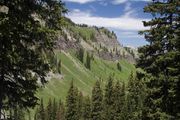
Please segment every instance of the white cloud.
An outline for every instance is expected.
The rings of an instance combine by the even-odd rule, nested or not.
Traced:
[[[114,0],[111,2],[116,5],[119,4],[120,4],[131,1],[134,2],[138,2],[142,1],[146,2],[147,1],[147,2],[152,0]]]
[[[76,9],[72,11],[68,16],[71,20],[78,24],[86,24],[92,26],[107,27],[116,29],[121,30],[127,30],[125,31],[131,30],[136,31],[144,29],[142,22],[143,21],[147,20],[146,19],[134,18],[130,16],[129,15],[131,14],[121,16],[119,17],[112,18],[96,16],[92,16],[91,12],[89,11],[81,11],[78,9]]]
[[[65,2],[73,2],[83,4],[96,1],[97,0],[62,0]]]

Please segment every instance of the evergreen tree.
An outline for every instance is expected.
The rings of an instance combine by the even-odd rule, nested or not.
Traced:
[[[78,50],[77,57],[83,64],[84,60],[84,50],[85,49],[81,48]]]
[[[120,81],[118,81],[115,86],[114,88],[114,92],[113,94],[114,98],[114,102],[113,106],[114,110],[114,120],[126,120],[126,113],[127,115],[126,111],[127,113],[126,108],[126,101],[125,88],[125,84],[123,83],[122,87],[119,82]]]
[[[114,103],[114,95],[113,97],[114,90],[113,92],[114,88],[113,83],[113,79],[111,75],[108,80],[107,85],[105,87],[105,92],[103,104],[105,105],[103,105],[104,109],[104,115],[103,115],[105,120],[114,120],[114,105],[113,107]]]
[[[61,61],[60,58],[57,66],[59,67],[57,67],[58,71],[59,75],[60,74],[62,73],[61,68]]]
[[[146,76],[150,76],[146,82],[148,93],[145,103],[146,108],[146,114],[145,118],[154,120],[167,119],[180,119],[179,113],[180,109],[180,95],[179,91],[180,87],[180,59],[179,61],[180,55],[180,42],[179,37],[180,35],[179,30],[180,32],[179,26],[180,28],[179,21],[179,12],[180,0],[154,0],[150,3],[144,8],[144,12],[152,14],[153,18],[152,20],[144,22],[144,26],[151,28],[142,32],[145,36],[145,37],[149,44],[145,46],[140,48],[139,51],[141,55],[137,66],[143,69],[147,74]]]
[[[46,116],[46,112],[44,106],[43,99],[41,99],[39,107],[37,108],[34,116],[34,120],[45,120]]]
[[[45,60],[42,52],[52,51],[54,47],[55,30],[60,30],[62,23],[62,15],[65,11],[64,6],[61,1],[49,0],[0,0],[0,6],[6,8],[6,11],[1,11],[0,14],[0,60],[0,74],[1,72],[0,79],[0,111],[5,108],[10,108],[6,106],[8,106],[10,102],[14,102],[19,104],[19,106],[26,107],[33,107],[36,105],[38,98],[34,95],[38,87],[37,82],[39,78],[43,84],[44,83],[46,74],[50,69],[49,65]],[[41,18],[44,22],[44,26],[37,18]],[[1,117],[1,111],[0,114]]]
[[[122,69],[120,63],[118,61],[117,66],[117,68],[120,72]]]
[[[102,114],[103,110],[103,92],[100,86],[100,82],[98,80],[93,88],[92,93],[92,111],[91,116],[92,114],[92,120],[102,120],[103,118]]]
[[[26,111],[18,106],[16,106],[14,110],[14,113],[13,118],[10,119],[19,120],[25,120],[25,112],[23,111]]]
[[[84,100],[82,112],[84,113],[82,113],[83,117],[83,120],[91,120],[91,101],[89,97],[85,97]]]
[[[128,88],[127,103],[127,109],[129,113],[127,117],[129,118],[127,119],[138,120],[142,119],[143,104],[144,100],[144,86],[140,80],[136,78],[136,77],[132,72],[129,79]]]
[[[64,105],[61,101],[60,99],[59,104],[59,105],[56,116],[57,120],[65,120],[65,109]]]
[[[46,109],[46,119],[49,120],[53,120],[53,107],[52,100],[50,98]]]
[[[77,97],[78,102],[77,100],[78,104],[77,108],[78,112],[78,118],[81,119],[82,119],[83,113],[82,109],[83,111],[83,96],[82,92],[79,92],[78,97],[77,95],[78,99]]]
[[[69,90],[68,93],[66,100],[66,112],[65,116],[66,120],[79,120],[78,111],[79,113],[78,108],[78,92],[77,88],[74,87],[73,82],[72,82]]]
[[[91,55],[90,57],[89,52],[87,52],[86,62],[85,66],[87,67],[85,68],[91,69]]]
[[[57,118],[56,119],[57,115],[57,110],[58,108],[56,100],[54,99],[53,103],[52,114],[52,120],[56,120]]]
[[[38,120],[45,120],[46,114],[46,112],[44,106],[43,99],[41,99],[41,101],[39,109],[39,115],[40,119],[39,117]]]

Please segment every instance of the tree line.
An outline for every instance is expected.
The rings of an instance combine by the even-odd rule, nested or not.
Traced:
[[[128,82],[127,86],[123,83],[114,80],[113,77],[109,77],[105,86],[103,87],[101,82],[97,81],[93,87],[91,96],[84,96],[82,92],[78,90],[78,89],[72,82],[68,91],[65,103],[61,101],[57,102],[54,98],[53,102],[50,98],[48,104],[45,108],[42,98],[40,104],[35,113],[34,119],[37,120],[131,120],[129,119],[138,120],[142,118],[144,94],[144,90],[143,92],[144,87],[143,83],[138,82],[136,79],[135,75],[132,73],[129,79],[129,84]]]

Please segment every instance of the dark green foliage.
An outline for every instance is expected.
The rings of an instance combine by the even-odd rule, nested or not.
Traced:
[[[105,91],[103,103],[104,110],[103,114],[105,114],[103,116],[105,120],[114,120],[114,105],[113,107],[114,103],[114,99],[115,100],[113,95],[114,91],[113,92],[114,87],[113,84],[113,80],[112,76],[110,76],[107,83],[105,87]]]
[[[88,51],[87,53],[86,62],[85,67],[86,65],[86,68],[90,70],[91,68],[91,57]]]
[[[78,117],[80,119],[82,119],[83,115],[83,110],[82,112],[83,108],[83,96],[82,92],[79,92],[78,97],[77,95],[78,99],[77,97],[77,103]]]
[[[25,109],[23,109],[17,106],[14,110],[14,113],[13,118],[10,119],[19,120],[25,120],[25,111],[24,113]]]
[[[162,1],[156,0],[152,0],[154,1],[144,8],[144,12],[152,14],[153,19],[147,22],[144,22],[144,26],[151,28],[142,32],[145,36],[145,37],[149,44],[145,46],[140,48],[139,51],[141,54],[140,59],[138,62],[138,67],[142,68],[147,74],[148,79],[146,82],[148,93],[146,100],[145,99],[146,112],[144,117],[147,119],[158,120],[165,119],[169,120],[170,119],[180,119],[179,112],[180,114],[180,91],[179,93],[180,87],[180,59],[179,61],[180,55],[180,42],[179,38],[180,32],[179,34],[180,29],[179,20],[179,12],[180,0],[166,0]]]
[[[100,86],[100,82],[98,80],[93,88],[92,93],[92,111],[91,116],[92,114],[92,120],[103,120],[103,115],[102,117],[103,109],[103,94],[102,90]]]
[[[52,119],[54,120],[58,119],[57,118],[56,119],[57,115],[58,106],[56,100],[54,98],[53,102],[52,115]]]
[[[125,88],[125,84],[123,83],[122,87],[118,81],[114,87],[114,92],[113,90],[114,94],[113,92],[114,100],[114,105],[113,103],[114,112],[114,120],[126,120],[126,114],[129,114],[127,113],[128,111],[126,109],[126,97]]]
[[[41,99],[39,107],[37,108],[35,114],[34,119],[37,120],[45,120],[46,116],[46,111],[44,107],[43,99]]]
[[[19,106],[20,108],[25,107],[33,107],[36,105],[38,98],[34,95],[38,87],[37,81],[39,78],[43,84],[45,81],[45,77],[47,73],[50,69],[50,65],[45,59],[43,52],[52,52],[54,45],[55,34],[55,30],[60,30],[62,23],[61,16],[65,10],[64,5],[61,1],[47,0],[1,0],[0,5],[8,9],[6,12],[0,12],[0,59],[0,111],[3,109],[10,109],[9,106],[12,105]],[[40,21],[43,20],[44,24]],[[1,117],[1,111],[0,114]]]
[[[56,116],[56,120],[65,120],[65,109],[64,104],[60,101],[59,100],[59,104]]]
[[[140,120],[142,118],[143,106],[145,94],[144,84],[143,86],[142,81],[138,80],[134,74],[132,72],[129,79],[128,87],[127,102],[127,110],[129,113],[127,116],[128,119],[135,120]]]
[[[53,107],[52,100],[50,98],[49,100],[46,111],[46,119],[49,120],[53,120]]]
[[[83,120],[91,120],[91,116],[92,118],[91,113],[91,101],[89,97],[85,97],[83,102],[83,106],[82,110],[83,114],[82,112]]]
[[[122,69],[120,63],[118,61],[117,66],[117,68],[120,72]]]
[[[84,49],[82,48],[80,48],[77,53],[77,57],[83,64],[84,60]]]
[[[58,69],[58,73],[61,74],[62,73],[61,68],[61,60],[59,58],[57,69]]]
[[[79,120],[79,118],[78,111],[79,113],[78,108],[78,91],[76,87],[75,88],[72,81],[69,91],[68,90],[68,94],[66,100],[66,112],[65,116],[66,120]]]

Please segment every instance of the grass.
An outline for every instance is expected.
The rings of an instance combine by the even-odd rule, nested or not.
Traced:
[[[61,59],[62,63],[62,69],[63,79],[52,78],[45,86],[40,89],[39,90],[37,94],[39,98],[43,98],[45,102],[46,103],[47,103],[49,98],[52,98],[65,100],[68,89],[71,82],[73,79],[74,85],[78,87],[79,90],[83,92],[84,95],[90,95],[91,93],[92,87],[96,81],[96,80],[101,79],[102,79],[103,83],[103,85],[110,75],[114,74],[114,78],[123,82],[127,83],[129,75],[130,75],[131,71],[135,71],[135,67],[124,60],[119,61],[122,69],[120,72],[117,68],[117,62],[108,61],[95,57],[95,58],[94,62],[93,60],[91,66],[91,70],[86,69],[82,63],[76,58],[74,54],[66,53],[61,53],[57,51],[57,56]]]

